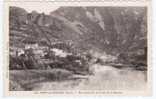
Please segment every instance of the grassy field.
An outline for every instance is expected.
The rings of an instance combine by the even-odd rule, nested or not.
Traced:
[[[36,84],[38,83],[45,82],[60,81],[65,80],[71,77],[69,76],[72,76],[72,72],[66,70],[60,69],[54,69],[50,70],[10,70],[10,90],[33,90],[36,86],[37,88]]]

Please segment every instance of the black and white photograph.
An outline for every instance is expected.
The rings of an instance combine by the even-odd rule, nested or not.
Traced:
[[[66,90],[126,90],[131,91],[146,90],[147,86],[148,78],[148,41],[147,37],[148,33],[148,28],[147,7],[145,6],[108,6],[54,6],[53,9],[45,10],[41,7],[35,7],[29,8],[13,5],[15,6],[9,6],[9,45],[9,91],[43,91]]]

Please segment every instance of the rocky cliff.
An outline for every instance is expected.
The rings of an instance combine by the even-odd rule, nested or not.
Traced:
[[[55,43],[60,42],[67,44],[70,48],[70,50],[82,53],[84,52],[95,51],[101,53],[105,52],[106,54],[110,54],[125,59],[122,57],[132,57],[135,55],[142,55],[145,57],[144,60],[146,62],[145,50],[143,50],[147,48],[147,21],[146,23],[147,18],[146,14],[147,12],[145,7],[61,7],[54,11],[49,15],[48,15],[34,11],[30,13],[21,8],[15,7],[10,7],[9,18],[10,24],[9,22],[10,34],[9,32],[10,38],[10,48],[22,48],[25,44],[30,43],[37,43],[41,45],[51,46]]]

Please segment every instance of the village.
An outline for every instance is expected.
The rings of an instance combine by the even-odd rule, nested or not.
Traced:
[[[76,54],[75,55],[67,50],[65,50],[65,46],[65,44],[61,43],[57,43],[53,44],[53,48],[50,48],[46,46],[40,46],[39,44],[35,43],[32,44],[32,42],[28,44],[26,44],[24,48],[14,49],[10,55],[11,55],[12,59],[13,63],[10,65],[10,69],[17,69],[21,70],[26,69],[39,69],[43,70],[50,69],[59,68],[66,69],[72,71],[76,73],[82,73],[89,72],[88,61],[89,63],[89,57],[84,56]],[[64,48],[64,49],[60,49],[63,48]]]
[[[130,89],[136,87],[135,84],[129,83],[131,82],[140,84],[140,82],[147,82],[147,45],[146,16],[143,14],[147,12],[145,8],[136,8],[132,9],[128,7],[127,8],[95,7],[61,7],[56,10],[46,14],[42,11],[41,13],[34,9],[32,12],[28,12],[23,8],[12,6],[9,12],[9,78],[10,90],[26,91],[39,90],[71,89],[74,88],[91,89],[93,86],[93,89],[107,89],[107,86],[111,87],[114,89],[121,89],[127,87]]]

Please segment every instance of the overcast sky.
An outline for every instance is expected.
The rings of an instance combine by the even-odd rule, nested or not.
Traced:
[[[17,7],[24,8],[27,12],[31,12],[35,10],[36,11],[40,13],[45,12],[43,13],[48,14],[53,11],[59,8],[59,6],[54,5],[50,4],[46,4],[42,3],[44,4],[40,3],[34,3],[36,4],[30,3],[32,4],[28,3],[12,3],[11,6],[16,6]]]

